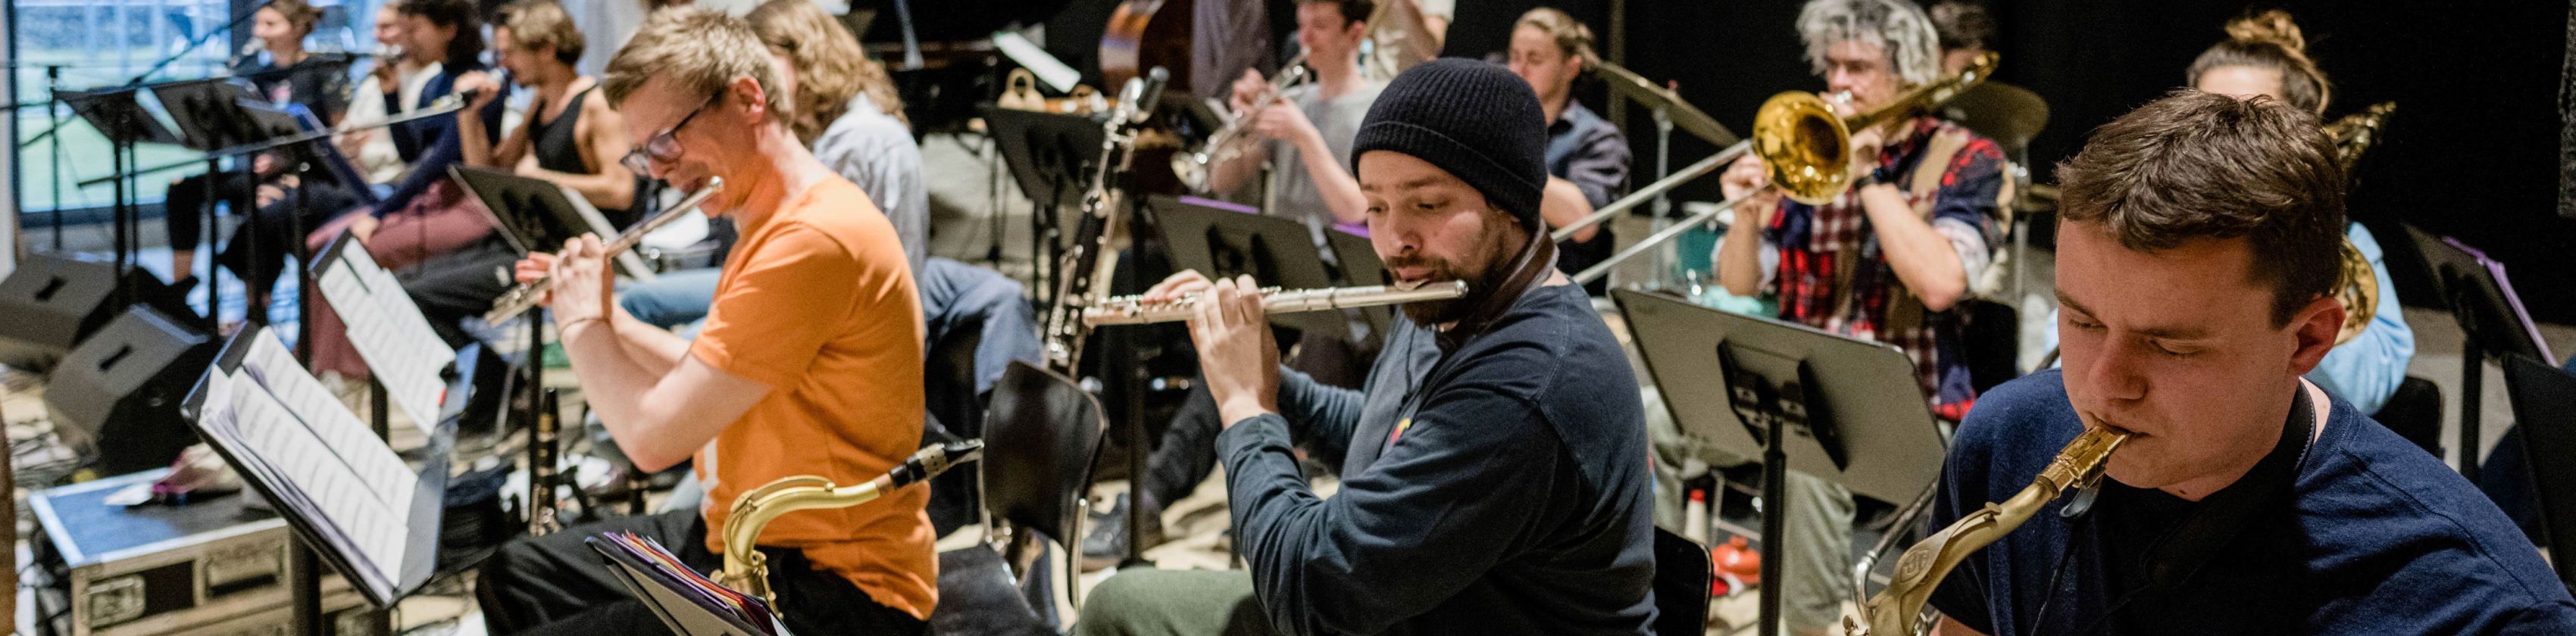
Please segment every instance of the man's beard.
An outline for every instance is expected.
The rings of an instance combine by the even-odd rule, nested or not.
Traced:
[[[1510,231],[1516,220],[1498,215],[1489,215],[1476,244],[1482,248],[1464,264],[1437,257],[1421,254],[1386,259],[1385,264],[1389,270],[1418,266],[1430,269],[1430,274],[1421,282],[1425,285],[1465,280],[1469,286],[1466,295],[1454,299],[1431,301],[1413,301],[1401,305],[1402,312],[1416,324],[1432,327],[1464,320],[1472,310],[1496,293],[1512,273],[1514,260],[1531,239],[1515,240]]]

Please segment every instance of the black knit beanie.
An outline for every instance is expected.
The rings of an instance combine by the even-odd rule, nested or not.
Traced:
[[[1541,228],[1539,206],[1547,178],[1545,159],[1547,138],[1543,112],[1529,84],[1499,65],[1476,60],[1449,58],[1426,63],[1399,74],[1371,105],[1352,145],[1351,162],[1356,176],[1359,157],[1372,150],[1389,150],[1419,158],[1456,176],[1481,193],[1492,205],[1522,221],[1526,228]]]

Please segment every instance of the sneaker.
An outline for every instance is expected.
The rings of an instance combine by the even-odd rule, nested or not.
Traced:
[[[1089,572],[1116,566],[1127,557],[1129,496],[1121,493],[1108,512],[1090,515],[1091,530],[1086,533],[1081,545],[1084,571]],[[1164,538],[1159,515],[1147,515],[1144,539],[1147,548],[1162,543]]]

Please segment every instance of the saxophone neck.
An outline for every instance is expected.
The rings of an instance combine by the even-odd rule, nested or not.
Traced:
[[[1869,599],[1859,620],[1846,620],[1846,632],[1852,636],[1913,636],[1931,593],[1952,569],[1971,555],[2006,536],[2068,490],[2089,486],[2101,478],[2110,456],[2130,435],[2088,424],[2087,430],[2068,443],[2029,485],[2002,502],[1985,505],[1911,547],[1900,556],[1888,586]]]

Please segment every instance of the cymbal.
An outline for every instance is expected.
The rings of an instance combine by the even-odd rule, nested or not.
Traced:
[[[1675,127],[1721,147],[1730,146],[1740,141],[1737,136],[1703,112],[1682,99],[1676,92],[1614,63],[1602,60],[1593,67],[1595,74],[1604,79],[1614,92],[1640,102],[1651,108],[1662,106]]]
[[[2030,140],[2045,128],[2049,118],[2049,108],[2044,99],[2028,89],[1996,82],[1987,82],[1963,92],[1951,100],[1941,109],[1942,115],[1998,143],[2010,154],[2026,147]]]

